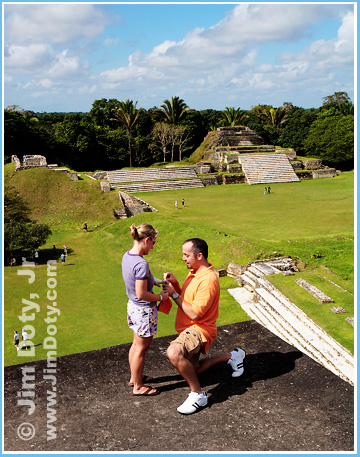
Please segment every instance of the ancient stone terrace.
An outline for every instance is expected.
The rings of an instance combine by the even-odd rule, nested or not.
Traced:
[[[290,265],[290,269],[281,271],[278,267],[281,263],[279,259],[251,262],[247,265],[229,264],[227,273],[236,279],[236,281],[244,287],[227,290],[239,303],[246,313],[252,318],[272,332],[307,355],[350,384],[354,385],[355,376],[354,371],[354,356],[331,337],[321,328],[316,324],[301,310],[277,289],[265,276],[275,274],[293,274],[288,257],[283,260]]]
[[[205,187],[202,181],[200,178],[194,178],[192,179],[180,179],[176,180],[156,181],[134,183],[116,184],[112,184],[112,186],[120,189],[125,192],[131,193],[142,192],[146,192],[168,190]]]
[[[112,184],[120,183],[137,182],[150,181],[167,180],[187,178],[196,178],[197,175],[194,167],[170,167],[166,168],[156,168],[124,170],[107,171],[107,179]]]
[[[241,164],[246,177],[247,182],[252,185],[255,184],[267,183],[300,182],[300,180],[296,174],[286,154],[252,154],[250,155],[240,155],[238,159]]]
[[[200,178],[198,178],[195,167],[169,167],[167,168],[141,169],[108,171],[106,176],[112,187],[118,188],[125,192],[133,193],[138,192],[144,192],[179,189],[205,187]]]
[[[257,133],[246,126],[236,126],[232,127],[221,127],[217,128],[216,137],[217,135],[219,145],[224,146],[252,145],[264,145],[264,140]]]

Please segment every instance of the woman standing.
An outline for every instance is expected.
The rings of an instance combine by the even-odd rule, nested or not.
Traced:
[[[150,224],[142,223],[136,227],[134,223],[130,228],[130,231],[134,241],[133,246],[129,251],[124,254],[122,261],[122,271],[123,277],[126,287],[126,292],[129,299],[127,306],[127,318],[129,327],[133,330],[134,335],[132,345],[129,352],[129,362],[131,374],[131,378],[129,384],[133,386],[133,395],[145,395],[149,396],[158,394],[159,391],[143,384],[150,378],[143,375],[145,356],[152,340],[157,331],[157,301],[165,300],[169,297],[167,293],[154,294],[152,290],[154,284],[159,285],[166,282],[154,278],[150,271],[148,263],[142,256],[148,255],[153,248],[156,241],[157,232]]]

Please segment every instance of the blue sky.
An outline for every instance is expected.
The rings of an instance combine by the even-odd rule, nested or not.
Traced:
[[[30,3],[3,3],[4,56],[3,61],[4,106],[17,105],[24,109],[35,111],[89,111],[94,101],[101,98],[132,99],[145,108],[161,105],[164,100],[177,95],[193,109],[236,107],[248,109],[260,103],[280,106],[286,101],[305,108],[321,106],[323,97],[344,90],[354,101],[354,4],[336,3],[246,3],[160,4]]]

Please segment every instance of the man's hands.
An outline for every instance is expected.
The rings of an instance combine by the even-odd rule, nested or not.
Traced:
[[[175,289],[171,283],[167,283],[167,284],[163,286],[164,293],[165,292],[169,294],[169,296],[173,296],[171,295],[176,292]]]
[[[164,287],[164,291],[169,292],[167,293],[171,296],[175,291],[179,294],[181,293],[181,289],[177,280],[174,275],[170,272],[166,272],[165,274],[164,272],[164,281],[165,283],[163,287]]]
[[[175,299],[173,299],[175,303],[184,313],[189,318],[194,321],[195,321],[201,318],[193,311],[191,304],[186,302],[181,296],[181,289],[179,284],[177,280],[173,274],[169,272],[164,273],[164,279],[166,280],[167,284],[163,286],[165,291],[169,294],[170,298],[175,291],[180,296]]]

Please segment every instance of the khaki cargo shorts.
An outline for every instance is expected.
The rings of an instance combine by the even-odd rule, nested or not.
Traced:
[[[194,366],[197,370],[201,351],[203,344],[201,339],[201,335],[200,331],[194,328],[188,328],[179,334],[179,336],[173,341],[169,344],[180,344],[184,357],[188,359]]]

